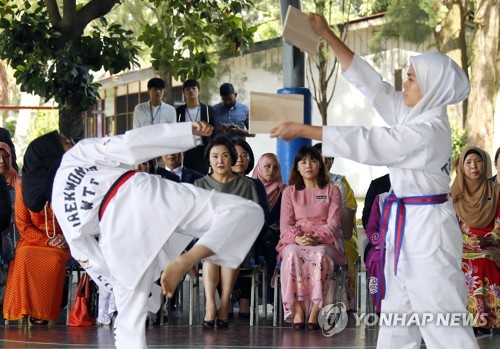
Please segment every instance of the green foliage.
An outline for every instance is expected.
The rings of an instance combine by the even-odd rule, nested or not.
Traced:
[[[173,0],[169,1],[157,0],[147,0],[154,5],[158,21],[157,23],[146,24],[143,32],[139,39],[151,48],[152,64],[154,68],[163,73],[171,72],[173,77],[181,81],[190,78],[198,79],[215,76],[214,68],[217,58],[213,53],[217,51],[224,57],[229,57],[245,53],[253,44],[253,35],[256,31],[256,27],[248,27],[246,22],[242,17],[242,11],[251,8],[252,4],[251,0],[227,0],[223,1],[209,0]]]
[[[454,164],[456,159],[459,157],[462,151],[467,145],[467,132],[464,128],[459,128],[455,123],[451,122],[452,138],[452,163]]]
[[[433,32],[436,25],[442,18],[445,8],[442,4],[441,0],[392,0],[386,14],[387,22],[382,26],[382,30],[376,34],[373,42],[374,46],[378,46],[383,38],[400,37],[406,41],[418,44],[425,42]]]
[[[58,103],[60,108],[76,108],[80,110],[85,110],[97,101],[99,84],[94,83],[91,70],[96,71],[102,69],[115,73],[131,67],[136,61],[137,48],[131,36],[132,32],[123,30],[119,24],[113,24],[109,25],[103,18],[100,25],[95,25],[89,35],[80,35],[73,33],[63,33],[50,23],[44,0],[34,2],[26,0],[17,6],[14,1],[0,0],[0,32],[3,38],[0,42],[0,58],[4,59],[15,71],[14,76],[22,91],[37,94],[48,100],[53,99]],[[66,38],[71,36],[72,40]],[[76,8],[81,10],[81,6]]]
[[[29,130],[28,135],[26,139],[26,144],[29,144],[33,140],[40,136],[52,131],[59,129],[58,122],[59,124],[59,114],[57,110],[40,110],[35,118],[30,119],[29,126]]]

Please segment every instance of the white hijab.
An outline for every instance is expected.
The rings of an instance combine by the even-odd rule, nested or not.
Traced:
[[[470,91],[470,85],[467,77],[465,73],[452,59],[447,56],[437,52],[431,52],[411,57],[409,62],[413,65],[423,98],[413,107],[409,111],[405,120],[411,120],[425,112],[440,107],[444,109],[441,115],[446,116],[446,105],[455,104],[464,100],[468,95]]]

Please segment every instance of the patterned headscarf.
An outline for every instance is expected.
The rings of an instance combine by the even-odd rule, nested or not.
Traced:
[[[22,193],[24,202],[29,209],[34,212],[38,212],[42,210],[47,202],[51,203],[52,189],[55,176],[65,152],[61,143],[61,138],[57,131],[53,131],[38,138],[31,142],[28,146],[24,156],[24,160],[22,180]]]
[[[275,154],[269,153],[264,153],[260,158],[251,176],[260,180],[264,185],[268,196],[269,204],[269,209],[272,210],[278,200],[279,196],[282,192],[285,186],[283,182],[280,163]],[[273,159],[277,161],[279,167],[277,176],[271,181],[268,181],[264,176],[264,167],[266,163],[269,159]]]
[[[7,152],[9,156],[9,169],[6,174],[4,174],[6,181],[15,189],[17,188],[17,184],[20,177],[18,173],[13,166],[13,162],[12,154],[10,146],[6,143],[2,142],[0,142],[0,149],[1,149]]]
[[[456,212],[462,221],[470,227],[479,228],[483,228],[489,225],[494,219],[497,209],[498,198],[500,193],[500,186],[488,180],[491,175],[491,161],[487,152],[478,147],[470,146],[464,149],[460,156],[457,168],[457,174],[451,188],[451,194]],[[476,154],[483,160],[483,172],[479,179],[468,179],[465,174],[464,163],[466,159],[470,154]]]

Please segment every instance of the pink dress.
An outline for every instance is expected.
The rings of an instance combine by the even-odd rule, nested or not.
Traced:
[[[330,182],[325,188],[314,190],[296,190],[294,186],[289,186],[283,191],[280,226],[281,234],[277,249],[279,253],[277,260],[281,260],[281,288],[284,310],[285,321],[293,322],[295,301],[302,301],[307,319],[314,303],[320,308],[333,301],[333,289],[331,289],[331,281],[334,270],[334,263],[345,265],[345,259],[339,245],[342,210],[343,206],[340,190]],[[300,246],[294,243],[295,235],[303,235],[305,231],[321,238],[321,244],[314,246]]]

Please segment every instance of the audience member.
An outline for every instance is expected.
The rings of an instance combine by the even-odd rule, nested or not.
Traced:
[[[17,171],[13,168],[12,159],[13,161],[11,149],[7,143],[0,142],[0,175],[3,175],[6,181],[10,195],[10,201],[11,207],[14,207],[17,186],[20,181],[20,176]],[[18,237],[18,232],[16,235],[15,226],[15,217],[14,212],[12,212],[10,225],[6,229],[1,232],[1,259],[2,265],[7,266],[14,256],[14,252],[15,242]],[[0,295],[4,295],[2,291]]]
[[[17,164],[17,160],[15,148],[10,133],[7,129],[0,127],[0,142],[3,142],[7,144],[10,148],[10,153],[12,158],[11,163],[12,161],[12,166],[19,174],[19,169]]]
[[[362,215],[362,220],[363,228],[366,229],[374,201],[376,196],[382,193],[389,192],[391,185],[390,181],[389,174],[386,174],[371,181],[365,197],[364,205]]]
[[[314,147],[304,146],[297,152],[290,175],[289,185],[283,192],[281,211],[281,236],[277,249],[279,253],[278,260],[281,260],[281,286],[285,320],[293,323],[293,329],[303,329],[307,320],[309,329],[319,329],[318,320],[319,312],[324,305],[331,303],[333,294],[331,288],[334,269],[334,262],[344,266],[345,262],[341,247],[341,236],[342,200],[340,191],[329,179],[323,168],[324,165],[320,154]]]
[[[29,316],[29,321],[35,325],[46,325],[49,320],[57,320],[61,309],[67,262],[71,259],[71,254],[61,229],[54,216],[52,209],[48,203],[40,213],[33,212],[27,209],[22,198],[22,186],[20,183],[16,193],[15,209],[16,223],[20,236],[15,251],[15,257],[10,263],[3,308],[4,318],[8,320],[17,320]]]
[[[391,186],[390,181],[389,174],[386,174],[371,181],[365,197],[364,205],[362,215],[362,220],[363,228],[367,230],[370,214],[374,204],[375,198],[379,194],[389,192]],[[373,238],[368,237],[367,233],[367,243],[364,249],[364,256],[365,266],[369,263],[367,255],[369,251],[372,251],[377,247],[372,245]],[[370,259],[371,258],[378,258],[375,256],[371,255]]]
[[[380,193],[374,197],[371,211],[366,229],[366,235],[369,242],[365,250],[365,258],[366,272],[368,276],[368,288],[376,313],[380,313],[381,309],[381,300],[379,295],[383,294],[384,284],[383,270],[384,258],[381,254],[381,251],[384,247],[383,242],[380,238],[381,215],[384,201],[389,193]],[[381,288],[381,292],[379,294],[379,288]]]
[[[12,207],[9,189],[6,181],[4,176],[0,174],[0,232],[2,232],[10,226],[13,212]]]
[[[232,84],[228,83],[223,83],[220,87],[221,102],[213,106],[214,115],[213,120],[213,124],[215,128],[214,135],[216,136],[223,135],[233,140],[239,138],[251,137],[255,136],[248,133],[249,123],[249,110],[247,106],[236,101],[237,94]]]
[[[350,185],[345,176],[330,172],[334,162],[334,157],[323,157],[323,161],[325,165],[325,170],[328,174],[332,182],[340,187],[344,186],[346,190],[346,195],[343,199],[344,208],[342,218],[342,223],[341,228],[343,236],[344,252],[348,262],[348,277],[347,294],[348,308],[353,310],[356,309],[356,286],[357,278],[355,265],[359,257],[358,248],[357,233],[356,218],[357,202],[355,198],[354,193]],[[313,146],[322,154],[322,143],[318,143]]]
[[[183,153],[178,153],[161,156],[165,166],[166,167],[158,167],[156,170],[156,174],[160,175],[165,178],[170,174],[178,179],[179,182],[186,183],[194,184],[195,180],[203,177],[204,175],[183,165]]]
[[[500,285],[500,273],[499,269],[500,261],[500,207],[499,202],[500,186],[494,184],[487,179],[491,176],[491,162],[488,153],[478,147],[468,146],[461,153],[457,169],[457,174],[452,186],[451,195],[453,199],[454,207],[459,219],[463,240],[463,246],[462,269],[465,274],[468,291],[468,311],[472,314],[473,324],[476,333],[489,332],[500,325],[500,297],[498,292]]]
[[[176,113],[174,107],[162,101],[163,95],[164,95],[165,83],[161,78],[153,78],[148,81],[147,89],[150,99],[148,102],[140,103],[134,108],[133,121],[133,127],[135,128],[162,123],[172,123],[176,122]]]
[[[500,184],[500,180],[497,181],[497,179],[500,174],[500,161],[497,160],[499,160],[500,152],[500,146],[495,153],[494,162],[496,173],[495,175],[489,178],[492,181],[497,184]]]
[[[195,185],[200,188],[218,191],[225,193],[237,195],[246,199],[258,202],[258,195],[254,183],[246,177],[235,174],[230,169],[236,164],[238,156],[235,148],[231,141],[224,137],[215,137],[208,145],[206,151],[206,160],[209,164],[210,169],[210,173],[202,178],[195,181]],[[234,285],[239,273],[239,269],[232,269],[222,266],[216,264],[211,261],[205,260],[203,264],[203,281],[206,298],[205,309],[205,317],[203,323],[203,328],[228,328],[228,315],[232,307],[231,296]],[[220,304],[218,310],[216,306],[216,292],[219,281],[221,285]],[[261,226],[257,227],[260,231]]]
[[[269,280],[273,274],[276,267],[277,260],[277,254],[276,247],[279,241],[280,235],[280,218],[282,194],[286,186],[283,182],[280,163],[276,155],[271,153],[265,153],[260,158],[252,174],[252,177],[261,181],[264,185],[267,195],[269,203],[269,214],[267,222],[268,227],[264,236],[260,236],[260,243],[263,247],[264,257],[267,267],[267,273]],[[268,303],[273,304],[274,300],[270,279],[267,283],[268,291]]]
[[[264,256],[264,246],[262,243],[262,237],[267,230],[267,222],[269,214],[269,207],[267,195],[264,185],[260,180],[247,176],[252,170],[254,166],[255,160],[253,152],[249,144],[244,139],[235,139],[233,143],[237,152],[237,159],[236,164],[232,167],[231,171],[253,181],[257,192],[259,203],[264,212],[265,220],[264,226],[254,246],[254,256]],[[238,315],[239,317],[248,318],[250,314],[251,280],[248,278],[240,278],[237,279],[234,289],[233,296],[233,303],[237,300],[239,301],[239,310]],[[262,281],[267,284],[267,280]]]
[[[200,89],[200,85],[197,80],[188,79],[183,83],[182,90],[186,103],[176,108],[177,118],[178,123],[179,122],[205,121],[213,126],[213,120],[212,120],[214,112],[211,106],[205,105],[199,101]],[[205,149],[209,141],[209,137],[202,137],[202,143],[196,147],[185,152],[184,157],[183,164],[187,167],[196,171],[204,175],[208,174],[208,165],[205,161]]]

